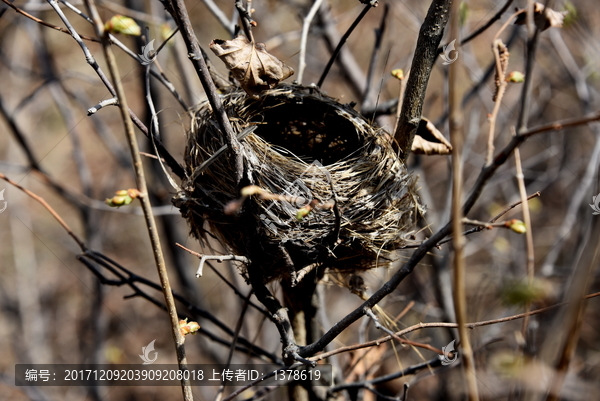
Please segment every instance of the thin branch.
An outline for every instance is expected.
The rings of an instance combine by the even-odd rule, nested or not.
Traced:
[[[526,272],[529,286],[533,285],[534,275],[534,267],[535,257],[533,239],[533,228],[532,228],[528,202],[526,200],[527,197],[523,171],[522,171],[520,152],[518,148],[515,151],[515,162],[516,176],[518,184],[519,192],[523,206],[522,210],[524,223],[527,229],[526,232],[526,243],[527,255]],[[526,339],[526,333],[529,320],[527,316],[523,322],[522,334]],[[529,311],[531,307],[529,300],[525,306],[525,312]]]
[[[84,0],[91,16],[95,23],[96,34],[102,39],[105,58],[115,87],[122,119],[125,126],[125,133],[128,141],[136,177],[137,189],[141,194],[140,199],[158,273],[171,322],[171,328],[176,351],[179,368],[183,371],[187,370],[187,362],[184,345],[185,340],[179,328],[179,321],[176,306],[172,293],[155,219],[153,215],[142,160],[139,152],[139,148],[132,121],[129,116],[129,107],[114,54],[110,46],[110,39],[104,29],[102,21],[92,0]],[[189,379],[184,376],[181,383],[184,400],[189,401],[193,400],[192,392]],[[53,2],[58,8],[55,1],[50,0],[51,6]]]
[[[378,318],[370,308],[366,308],[365,313],[374,323],[376,328],[383,331],[400,343],[409,345],[429,350],[434,352],[440,355],[443,355],[443,351],[436,348],[428,344],[419,343],[402,338],[398,336],[391,330],[381,324]]]
[[[16,121],[6,108],[3,101],[2,97],[0,97],[0,113],[5,119],[8,125],[16,140],[19,144],[23,151],[31,168],[41,172],[42,169],[35,157],[33,150],[28,141],[24,133],[18,126]]]
[[[380,376],[374,379],[357,382],[341,384],[341,385],[331,387],[328,391],[330,393],[335,393],[344,390],[363,388],[386,382],[402,377],[415,374],[422,370],[441,366],[442,360],[439,356],[432,359],[416,365],[411,366],[401,371],[386,375]]]
[[[489,21],[472,33],[460,41],[460,45],[462,46],[469,42],[484,32],[498,20],[499,20],[504,13],[510,6],[514,0],[508,0],[504,5]],[[442,48],[441,46],[439,49],[441,54]]]
[[[518,133],[516,137],[523,138],[527,138],[537,134],[544,133],[550,131],[558,131],[567,128],[586,124],[592,122],[600,121],[600,110],[592,114],[587,115],[582,117],[578,117],[561,120],[555,122],[524,130]]]
[[[118,105],[118,99],[115,97],[112,98],[100,101],[98,104],[92,107],[87,110],[88,116],[90,116],[94,114],[104,107],[112,105]]]
[[[11,3],[7,0],[2,0],[5,4],[14,10],[18,13],[38,23],[45,26],[67,34],[71,34],[70,30],[50,24],[22,10],[17,7]],[[90,37],[84,35],[80,35],[81,39],[95,42],[99,43],[101,42],[99,39]]]
[[[470,329],[490,325],[508,322],[543,313],[568,304],[568,302],[563,302],[528,312],[497,319],[468,323],[465,326]],[[334,350],[322,353],[307,359],[314,361],[320,361],[335,355],[360,349],[374,346],[378,346],[393,339],[393,336],[387,336],[364,343],[341,347]],[[396,336],[401,336],[417,330],[428,328],[458,328],[458,324],[454,323],[440,322],[434,322],[430,323],[419,323],[408,327],[395,333]],[[596,292],[581,298],[585,300],[600,296],[600,292]]]
[[[488,120],[489,124],[488,140],[487,149],[487,153],[485,165],[491,164],[494,152],[494,145],[496,121],[504,95],[508,84],[505,79],[505,75],[508,62],[508,51],[505,45],[498,38],[493,42],[492,46],[496,64],[496,87],[493,110]],[[502,49],[502,59],[500,53]]]
[[[77,256],[78,260],[84,264],[104,285],[119,286],[126,285],[134,290],[134,294],[148,300],[166,312],[167,310],[166,306],[154,298],[150,296],[135,284],[138,283],[149,287],[157,291],[161,291],[161,285],[147,279],[132,272],[118,263],[104,255],[95,251],[89,250],[83,254]],[[195,318],[203,318],[209,321],[228,335],[233,337],[234,333],[227,325],[209,312],[191,303],[184,297],[173,291],[173,297],[185,307]],[[259,357],[263,360],[271,362],[283,366],[283,362],[273,354],[255,345],[248,340],[242,337],[238,337],[238,341],[243,347],[236,347],[236,349],[252,356],[253,355]],[[105,277],[96,267],[86,260],[87,257],[109,271],[119,279],[117,280],[111,280]],[[230,347],[232,345],[221,337],[201,329],[201,333],[206,335],[212,340]],[[180,313],[178,318],[182,319],[189,318],[189,316]],[[125,275],[121,274],[122,271]]]
[[[81,250],[85,252],[87,248],[82,240],[75,234],[64,220],[58,214],[43,198],[28,190],[21,186],[21,185],[5,176],[4,174],[0,173],[0,178],[19,189],[32,198],[41,204],[57,221],[65,230],[75,241],[77,243]]]
[[[347,47],[343,47],[338,57],[337,62],[341,73],[357,98],[361,98],[364,92],[366,78],[360,66],[353,55]],[[329,52],[332,54],[340,40],[340,36],[335,25],[335,18],[332,13],[330,5],[325,1],[319,9],[317,14],[323,38]]]
[[[368,3],[367,3],[361,12],[352,24],[344,34],[340,40],[328,62],[317,84],[317,86],[321,88],[325,79],[327,76],[333,64],[337,58],[343,46],[352,32],[372,7],[376,7],[378,4],[378,0],[372,0]]]
[[[306,47],[308,35],[312,21],[313,20],[323,1],[324,0],[315,0],[312,6],[304,20],[303,24],[300,47],[299,63],[298,72],[298,79],[297,77],[298,84],[302,84],[302,82],[305,66],[306,68]]]
[[[73,27],[59,6],[56,0],[46,0],[59,16],[69,31],[74,40],[78,43],[84,54],[87,63],[91,66],[105,86],[109,91],[113,97],[116,96],[116,92],[110,81],[106,76],[81,38],[81,37]],[[182,167],[164,147],[160,141],[157,141],[157,146],[160,154],[167,162],[172,171],[181,179],[185,178],[185,173]],[[135,114],[129,108],[128,112],[129,116],[135,125],[149,138],[149,132],[147,128]]]
[[[203,272],[203,268],[206,261],[211,260],[215,260],[219,262],[222,262],[226,260],[238,261],[249,265],[249,259],[243,256],[231,255],[200,255],[200,263],[196,273],[196,277],[202,277]]]
[[[451,207],[453,260],[454,276],[453,290],[455,315],[457,320],[462,352],[463,372],[466,379],[467,396],[470,401],[479,401],[479,395],[477,385],[475,362],[469,334],[465,325],[467,321],[467,305],[466,272],[464,253],[465,238],[462,234],[463,226],[462,222],[463,182],[463,163],[464,129],[462,109],[460,103],[461,96],[459,86],[458,70],[461,65],[460,61],[450,64],[448,77],[449,87],[449,116],[450,140],[453,146],[452,155],[452,203]],[[460,2],[456,0],[452,5],[451,14],[450,37],[455,38],[459,37]]]

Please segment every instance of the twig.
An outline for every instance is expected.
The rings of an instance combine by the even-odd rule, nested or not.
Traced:
[[[153,70],[150,70],[150,73],[169,90],[186,111],[188,110],[188,106],[183,100],[173,85],[162,72],[160,74]],[[112,34],[109,34],[110,40],[127,54],[131,57],[139,62],[143,61],[137,54],[132,51],[116,37]],[[65,0],[59,0],[70,9],[77,14],[93,25],[93,21],[79,9],[67,1]],[[159,54],[162,49],[175,35],[180,30],[177,26],[171,33],[168,38],[165,39],[154,52],[155,54],[154,59]],[[129,12],[141,14],[137,11],[128,9]],[[138,19],[144,20],[142,17]],[[127,15],[132,15],[128,13]]]
[[[231,255],[201,255],[200,259],[200,263],[196,273],[196,277],[202,277],[203,272],[203,268],[206,261],[211,260],[215,260],[221,263],[226,260],[231,260],[241,262],[246,264],[250,263],[249,259],[243,256]]]
[[[179,321],[176,306],[172,293],[156,224],[153,214],[148,192],[143,165],[132,121],[129,117],[129,109],[124,89],[122,84],[115,57],[110,46],[110,39],[104,29],[102,21],[92,0],[84,0],[91,16],[95,23],[96,34],[102,38],[104,53],[115,87],[127,138],[134,166],[138,190],[142,195],[140,199],[152,246],[153,253],[170,319],[173,338],[175,345],[179,368],[184,371],[188,369],[184,345],[184,337],[179,328]],[[183,377],[181,383],[184,400],[189,401],[193,399],[189,378]],[[51,4],[56,2],[49,0]]]
[[[337,63],[349,86],[357,98],[360,98],[364,92],[366,78],[360,66],[353,55],[347,47],[343,47],[337,59]],[[325,1],[318,10],[318,18],[321,29],[322,35],[329,52],[333,54],[334,50],[340,40],[340,36],[334,23],[335,19],[331,11],[330,5]]]
[[[489,28],[491,26],[498,20],[499,20],[504,13],[510,6],[514,0],[508,0],[504,5],[488,22],[466,37],[460,41],[460,45],[462,46],[469,42]],[[439,49],[440,54],[443,48],[441,46]]]
[[[534,265],[535,259],[532,229],[528,202],[526,200],[527,196],[525,187],[523,169],[522,171],[520,152],[518,148],[515,151],[515,162],[516,176],[518,184],[519,192],[523,206],[522,210],[524,223],[527,229],[525,235],[526,233],[527,260],[526,269],[529,287],[533,284],[534,276]],[[526,316],[523,322],[522,335],[526,338],[526,333],[529,320]],[[525,311],[528,312],[531,307],[529,300],[525,306]]]
[[[222,26],[233,38],[235,31],[234,24],[230,22],[228,17],[223,12],[216,4],[213,0],[201,0],[209,10],[216,18]]]
[[[488,120],[489,122],[489,126],[487,150],[486,160],[485,164],[486,166],[491,164],[494,152],[494,144],[496,121],[505,92],[508,84],[505,79],[505,75],[508,62],[508,52],[506,46],[497,38],[492,45],[496,66],[496,84],[497,86],[495,91],[494,106],[493,110]],[[502,53],[503,59],[500,53],[502,49]]]
[[[464,236],[472,234],[481,231],[485,228],[492,227],[506,227],[506,223],[500,223],[496,224],[497,220],[509,211],[522,203],[521,200],[519,200],[506,208],[488,222],[480,222],[479,226],[464,232],[463,233]],[[452,241],[452,237],[442,240],[435,246],[439,246],[451,241]],[[527,197],[528,200],[540,196],[540,192],[537,192]],[[473,220],[464,219],[463,220],[464,223],[467,220],[467,222],[473,222]],[[411,245],[406,247],[407,248],[413,247],[411,248],[418,247],[415,245]]]
[[[298,79],[297,77],[298,84],[302,84],[302,82],[305,66],[306,68],[306,47],[308,35],[311,23],[320,7],[323,1],[324,0],[315,0],[312,6],[304,20],[303,24],[300,47],[299,63],[298,72]]]
[[[502,318],[470,323],[467,323],[465,326],[470,329],[517,320],[527,316],[531,316],[543,313],[561,306],[567,305],[569,302],[563,302],[528,312]],[[341,353],[353,351],[374,346],[378,346],[393,339],[391,335],[371,341],[354,345],[341,347],[334,350],[322,353],[309,358],[308,360],[319,361]],[[408,327],[395,333],[396,336],[401,336],[417,330],[428,328],[458,328],[457,323],[437,322],[432,323],[419,323]],[[600,296],[600,292],[596,292],[585,296],[581,299],[590,299]]]
[[[328,391],[330,393],[335,393],[344,390],[363,388],[367,388],[367,386],[371,386],[389,381],[402,377],[414,374],[425,369],[441,366],[442,361],[442,357],[436,357],[430,360],[407,368],[401,371],[378,377],[374,379],[357,382],[341,384],[341,385],[331,387]]]
[[[88,116],[90,116],[94,114],[104,107],[112,105],[117,105],[119,100],[115,97],[112,98],[100,101],[98,104],[92,107],[87,110]]]
[[[20,14],[40,24],[59,31],[67,34],[71,34],[70,30],[50,24],[22,10],[17,7],[11,3],[7,0],[2,0],[5,4]],[[95,42],[99,43],[101,42],[99,39],[90,37],[84,35],[80,35],[81,39]]]
[[[443,355],[443,351],[436,348],[430,345],[421,343],[414,342],[400,337],[391,330],[382,325],[377,317],[374,313],[371,308],[365,308],[365,314],[372,319],[374,323],[376,328],[383,331],[400,343],[406,344],[425,349],[435,352],[440,355]]]
[[[73,232],[65,221],[56,212],[43,198],[28,190],[21,186],[21,185],[5,176],[4,174],[0,173],[0,178],[19,189],[32,198],[41,204],[58,222],[65,230],[75,241],[77,243],[81,250],[85,252],[87,248],[82,240]]]
[[[450,12],[451,0],[433,0],[420,30],[407,84],[406,91],[399,122],[394,135],[398,148],[400,158],[405,161],[410,152],[416,131],[421,120],[423,103],[429,79],[433,66],[438,54],[437,49],[440,44]]]
[[[8,125],[16,140],[25,154],[27,161],[31,168],[41,172],[42,169],[35,156],[27,138],[23,131],[19,128],[16,121],[6,108],[2,98],[0,95],[0,113],[5,119]]]
[[[517,137],[522,138],[527,138],[540,133],[544,133],[550,131],[556,131],[564,129],[570,127],[586,124],[592,122],[600,121],[600,110],[590,114],[582,117],[578,117],[561,120],[551,123],[528,129],[522,131],[517,133]]]
[[[69,31],[74,40],[78,43],[84,54],[87,63],[91,66],[113,97],[116,96],[116,92],[110,81],[106,76],[81,38],[81,37],[73,27],[58,5],[57,0],[46,0],[59,16]],[[157,145],[160,154],[167,162],[167,163],[172,170],[178,177],[183,179],[186,176],[184,170],[168,151],[164,147],[160,141],[157,141]],[[148,129],[135,114],[129,108],[128,112],[129,116],[135,125],[147,136],[149,135]]]
[[[84,264],[103,284],[114,286],[118,286],[127,285],[134,291],[134,295],[148,300],[166,312],[167,309],[165,305],[146,293],[135,284],[138,283],[149,287],[157,291],[161,291],[161,285],[156,283],[134,273],[108,257],[96,251],[89,250],[83,254],[77,256],[78,260]],[[173,297],[183,305],[196,318],[200,317],[209,321],[228,335],[233,337],[234,333],[231,329],[220,320],[209,312],[191,303],[187,299],[173,291]],[[244,346],[235,348],[250,355],[254,355],[264,360],[272,362],[279,365],[283,365],[282,361],[274,355],[255,345],[248,340],[242,337],[238,337],[238,342]],[[106,269],[120,280],[111,280],[107,278],[93,265],[85,258],[90,259]],[[219,337],[201,328],[201,333],[207,335],[211,340],[216,341],[229,347],[232,344]],[[189,316],[183,314],[179,314],[179,318],[184,319]]]
[[[367,3],[361,12],[352,24],[344,34],[341,39],[334,51],[327,64],[317,84],[317,86],[321,88],[325,79],[328,75],[329,71],[339,54],[343,46],[352,32],[372,7],[376,7],[378,4],[378,0],[372,0],[368,3]]]

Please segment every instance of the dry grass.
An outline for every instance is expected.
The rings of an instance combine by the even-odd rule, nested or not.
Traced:
[[[206,238],[207,228],[236,254],[246,256],[263,270],[265,282],[313,264],[338,270],[366,269],[389,263],[393,250],[410,242],[416,220],[424,212],[415,188],[415,180],[396,156],[385,132],[367,121],[349,106],[344,105],[312,88],[289,85],[282,85],[254,100],[238,89],[223,96],[223,102],[235,130],[241,132],[254,124],[258,127],[242,141],[246,185],[256,185],[271,193],[285,196],[279,200],[265,199],[255,196],[246,201],[238,213],[228,214],[224,211],[227,205],[240,197],[234,181],[233,162],[225,154],[198,175],[196,169],[225,144],[208,103],[200,104],[195,112],[185,153],[186,170],[189,177],[175,202],[190,224],[192,233],[199,238]],[[311,202],[320,205],[300,220],[296,217],[298,210]]]

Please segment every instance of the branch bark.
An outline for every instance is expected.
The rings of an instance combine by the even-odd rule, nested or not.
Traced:
[[[422,109],[425,97],[427,86],[433,66],[438,54],[438,50],[450,13],[451,0],[433,0],[420,30],[415,52],[411,68],[399,122],[394,135],[400,158],[405,161],[410,152],[414,137],[422,116]]]

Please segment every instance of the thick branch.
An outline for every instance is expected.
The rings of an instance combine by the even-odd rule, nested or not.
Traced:
[[[421,118],[423,105],[427,86],[433,66],[438,54],[437,50],[443,36],[445,26],[449,18],[451,0],[433,0],[426,17],[421,27],[407,85],[406,92],[398,125],[395,134],[395,140],[397,144],[400,158],[405,160],[410,152],[413,140]]]

